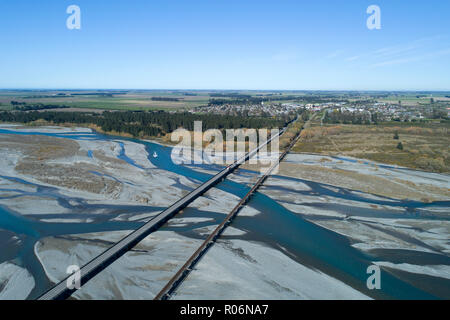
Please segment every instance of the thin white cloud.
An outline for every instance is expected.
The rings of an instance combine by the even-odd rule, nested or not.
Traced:
[[[435,52],[433,52],[419,56],[415,56],[404,58],[396,59],[385,61],[378,63],[372,65],[372,67],[378,67],[389,66],[408,63],[426,60],[435,58],[443,56],[450,55],[450,48],[446,49]]]
[[[288,61],[296,59],[298,56],[296,53],[292,52],[281,52],[272,56],[272,60],[277,61]]]
[[[345,51],[343,50],[337,50],[327,55],[326,58],[329,59],[334,58],[340,55]]]
[[[415,45],[401,46],[400,46],[385,48],[380,49],[374,52],[375,56],[381,57],[385,57],[402,55],[415,50],[421,47],[420,45],[416,44]]]
[[[397,59],[391,60],[378,63],[372,65],[372,67],[381,67],[386,66],[395,65],[413,62],[422,60],[422,58],[420,57],[411,57],[413,58],[409,58]]]
[[[442,41],[447,36],[438,35],[430,37],[418,39],[410,42],[392,46],[382,48],[372,51],[346,58],[345,61],[350,62],[360,60],[360,63],[364,62],[371,67],[378,67],[401,64],[414,62],[429,59],[448,54],[448,49],[430,51],[434,48],[441,46],[446,41]],[[435,41],[439,39],[439,43]]]
[[[346,61],[353,61],[357,60],[362,56],[354,56],[347,58]]]
[[[417,49],[423,48],[437,40],[441,40],[443,37],[440,35],[436,36],[418,39],[410,42],[392,46],[387,47],[379,49],[373,52],[374,56],[381,57],[385,57],[403,55],[408,53]]]

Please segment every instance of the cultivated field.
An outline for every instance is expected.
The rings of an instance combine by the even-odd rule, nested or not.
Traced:
[[[90,109],[127,110],[176,110],[189,108],[208,103],[209,98],[208,94],[199,92],[195,94],[178,91],[156,91],[152,90],[144,91],[121,91],[117,90],[93,91],[0,91],[0,110],[12,110],[11,101],[15,101],[30,104],[38,104],[61,105],[67,106],[75,108]]]

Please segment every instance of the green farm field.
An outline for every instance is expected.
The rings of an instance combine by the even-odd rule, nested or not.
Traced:
[[[89,109],[116,110],[179,110],[191,108],[200,105],[208,103],[209,98],[208,94],[201,95],[201,93],[193,95],[186,95],[182,92],[170,91],[123,91],[119,90],[97,91],[36,91],[0,91],[0,110],[12,110],[11,101],[15,101],[20,103],[33,104],[63,105],[74,108]]]

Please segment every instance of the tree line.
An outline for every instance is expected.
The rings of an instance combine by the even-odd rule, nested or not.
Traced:
[[[33,111],[44,110],[57,109],[61,109],[70,108],[69,106],[63,105],[54,105],[36,104],[32,105],[26,104],[16,104],[14,108],[14,110],[21,111]]]
[[[177,102],[181,100],[177,98],[167,97],[152,97],[151,100],[154,101],[164,101]]]
[[[286,126],[286,120],[257,117],[227,116],[208,114],[194,114],[186,112],[178,113],[172,113],[161,111],[122,111],[114,112],[106,111],[100,114],[83,112],[62,112],[48,111],[40,112],[36,111],[22,112],[17,112],[5,111],[0,113],[0,121],[22,123],[30,123],[38,120],[42,120],[50,123],[57,124],[95,125],[101,128],[105,132],[114,132],[130,134],[135,137],[152,137],[164,135],[171,132],[181,127],[190,131],[194,130],[194,121],[202,121],[203,130],[214,129],[228,129],[251,128],[257,129],[266,128],[280,128]]]
[[[258,96],[254,97],[248,96],[236,96],[232,99],[227,99],[225,95],[218,95],[217,93],[216,97],[222,97],[220,98],[210,98],[208,104],[210,106],[233,105],[252,105],[261,104],[262,102],[283,101],[293,101],[299,103],[308,103],[315,104],[326,103],[331,101],[336,102],[344,102],[349,103],[349,100],[334,96],[294,96],[290,95],[284,96],[263,96],[265,97]],[[213,95],[210,96],[213,97]]]
[[[373,115],[368,112],[355,112],[336,110],[331,111],[333,112],[326,112],[323,119],[323,123],[336,124],[340,123],[345,124],[369,124],[373,122],[377,124],[379,115],[375,113]]]

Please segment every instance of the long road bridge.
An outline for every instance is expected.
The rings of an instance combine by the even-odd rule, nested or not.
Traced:
[[[252,151],[248,153],[204,183],[176,202],[138,229],[128,235],[98,256],[83,266],[80,270],[81,277],[80,282],[82,286],[134,247],[150,234],[159,229],[178,213],[217,184],[222,181],[230,174],[235,171],[238,167],[256,155],[260,149],[266,146],[285,132],[287,128],[283,128],[278,134],[271,137]],[[67,283],[69,276],[38,298],[38,300],[61,300],[69,298],[78,289],[74,288],[68,288]],[[231,221],[228,215],[224,223],[228,225],[227,221]],[[252,194],[256,190],[254,186]]]
[[[226,228],[229,226],[240,211],[248,202],[254,194],[289,152],[296,143],[300,137],[300,132],[298,135],[293,139],[288,147],[280,156],[277,162],[272,165],[257,181],[250,190],[232,210],[222,222],[206,239],[186,262],[155,297],[154,300],[166,300],[170,299],[177,289],[207,252],[216,242],[218,238],[222,235]]]

